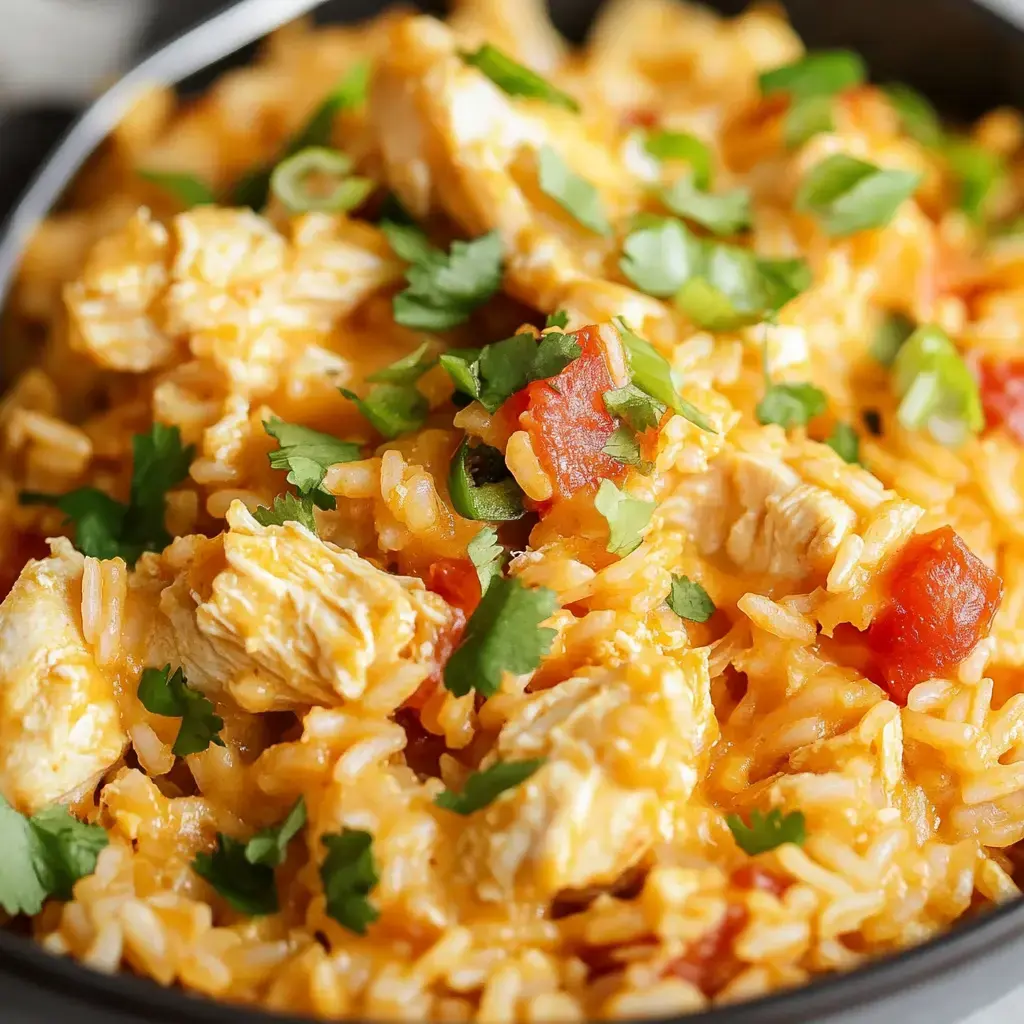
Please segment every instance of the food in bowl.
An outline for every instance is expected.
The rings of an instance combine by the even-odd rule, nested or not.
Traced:
[[[228,73],[194,103],[154,91],[141,98],[28,248],[9,310],[4,358],[21,368],[2,405],[5,600],[0,608],[0,811],[7,851],[0,901],[49,951],[228,1001],[327,1018],[549,1020],[673,1015],[800,985],[918,943],[1019,892],[1013,876],[1024,827],[1024,537],[1023,240],[1017,224],[1024,122],[1008,110],[953,131],[908,87],[875,85],[850,51],[807,52],[776,12],[756,8],[735,19],[656,0],[611,3],[581,50],[569,50],[536,3],[460,3],[448,23],[400,11],[355,28],[289,27],[273,37],[255,65]]]

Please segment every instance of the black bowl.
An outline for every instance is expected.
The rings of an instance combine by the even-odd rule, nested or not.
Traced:
[[[801,989],[680,1019],[681,1024],[881,1024],[952,1024],[1024,981],[1024,900],[988,912],[932,941],[847,974],[829,977]],[[970,118],[1003,103],[1024,108],[1024,30],[973,0],[783,0],[793,22],[810,47],[846,46],[863,53],[876,81],[902,80],[921,88],[951,118]],[[51,955],[18,934],[0,931],[0,1020],[6,1024],[39,1024],[65,1019],[80,1024],[267,1024],[302,1021],[212,1002],[126,975],[107,976]],[[65,139],[11,215],[0,238],[0,304],[4,299],[21,247],[34,222],[53,205],[95,144],[89,133],[81,130]],[[600,0],[550,0],[556,22],[570,38],[581,38]],[[330,0],[319,11],[324,20],[357,20],[387,7],[387,0]],[[193,91],[252,52],[247,49],[186,80],[181,88]],[[728,13],[738,13],[746,0],[719,0],[710,4]],[[36,145],[40,132],[39,122],[28,122],[27,141]],[[167,64],[156,54],[151,68],[157,79]],[[18,146],[9,126],[4,135],[5,150]],[[188,0],[184,7],[213,6],[206,0]],[[427,2],[421,6],[435,11],[440,4]],[[110,107],[98,117],[112,116]]]

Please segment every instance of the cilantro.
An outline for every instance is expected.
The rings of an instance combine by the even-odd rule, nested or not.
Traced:
[[[554,327],[563,330],[568,325],[569,317],[568,310],[560,309],[551,314],[546,317],[545,328],[550,328]]]
[[[660,161],[669,160],[683,160],[691,165],[694,185],[701,190],[710,189],[712,172],[712,161],[710,148],[695,136],[681,132],[662,130],[648,135],[644,142],[645,149],[651,156]]]
[[[844,422],[837,422],[825,444],[831,448],[847,463],[854,464],[859,463],[859,436],[854,428]]]
[[[864,82],[867,77],[867,69],[861,57],[853,51],[838,49],[809,52],[798,61],[762,73],[759,77],[759,84],[763,96],[781,92],[797,99],[815,96],[831,95]]]
[[[602,449],[603,453],[625,465],[634,467],[644,475],[649,475],[653,472],[654,466],[652,462],[643,459],[640,444],[635,432],[627,426],[621,425],[611,434]]]
[[[297,497],[289,493],[274,497],[271,507],[259,506],[254,513],[254,517],[261,526],[282,526],[287,522],[293,522],[302,526],[315,536],[319,536],[314,513],[313,499],[309,495]]]
[[[201,205],[215,204],[217,199],[212,187],[198,177],[191,174],[140,169],[136,172],[140,178],[155,185],[176,198],[186,210]]]
[[[784,137],[787,147],[794,149],[800,146],[817,134],[832,131],[834,127],[833,110],[834,98],[827,95],[818,95],[793,100],[785,116],[783,124]]]
[[[245,858],[251,864],[259,864],[274,868],[284,863],[288,844],[306,823],[307,815],[304,799],[300,796],[282,822],[278,825],[260,830],[245,844]]]
[[[372,387],[363,399],[347,388],[338,389],[343,396],[353,401],[372,426],[386,439],[392,439],[402,434],[419,429],[426,421],[429,410],[428,400],[414,385],[396,384],[377,384]]]
[[[985,422],[977,382],[953,343],[939,327],[932,325],[923,325],[916,330],[900,349],[892,365],[895,389],[901,400],[897,412],[898,421],[907,430],[927,429],[933,438],[943,444],[954,445],[961,443],[968,434],[980,432]]]
[[[656,401],[668,407],[703,430],[716,433],[711,423],[703,413],[680,395],[672,379],[671,369],[667,361],[649,342],[632,332],[618,317],[615,322],[625,349],[633,384]]]
[[[212,885],[219,895],[237,912],[253,916],[262,916],[277,912],[279,905],[273,868],[263,863],[251,862],[247,857],[247,843],[232,838],[222,833],[217,833],[217,847],[212,853],[199,852],[192,861],[193,871]]]
[[[654,502],[634,498],[622,491],[610,480],[602,480],[595,499],[595,508],[605,519],[609,527],[609,538],[607,549],[610,553],[626,556],[639,547],[642,541],[642,533],[650,521],[655,507]]]
[[[973,221],[982,221],[990,194],[1006,175],[1005,163],[999,155],[964,138],[952,138],[943,143],[940,149],[959,188],[958,205]]]
[[[473,52],[464,51],[460,54],[465,63],[478,69],[508,95],[535,99],[576,112],[580,109],[576,100],[551,84],[538,74],[518,63],[502,51],[490,44],[486,43]]]
[[[10,915],[38,913],[47,897],[70,900],[74,883],[94,871],[99,852],[109,843],[107,833],[101,826],[81,823],[60,804],[51,805],[29,818],[21,814],[0,795],[0,833],[3,837],[4,855],[0,870],[0,905]]]
[[[727,815],[726,822],[738,846],[746,853],[752,856],[769,851],[786,843],[802,845],[806,837],[804,813],[796,811],[783,815],[779,809],[774,809],[764,815],[758,810],[751,811],[749,827],[738,814]]]
[[[524,333],[490,344],[479,350],[451,350],[441,356],[440,362],[460,391],[480,401],[489,412],[494,413],[507,399],[533,381],[557,376],[564,368],[581,354],[580,346],[574,335],[548,331],[538,341],[532,334]]]
[[[368,926],[379,918],[379,912],[366,898],[379,881],[372,850],[373,837],[369,832],[344,828],[342,832],[325,834],[320,838],[328,851],[320,867],[320,875],[324,890],[327,914],[345,928],[360,935],[365,934]]]
[[[883,88],[905,131],[918,142],[928,147],[938,147],[942,142],[944,135],[938,116],[934,108],[924,96],[910,86],[900,83],[892,83]]]
[[[275,159],[266,164],[259,165],[248,172],[235,184],[230,198],[234,205],[262,209],[267,203],[273,171],[276,165],[310,147],[326,147],[330,145],[335,115],[342,110],[355,108],[365,102],[370,68],[368,62],[359,62],[352,67],[309,117],[303,126],[285,145]]]
[[[607,236],[612,230],[597,190],[591,183],[571,170],[558,152],[548,145],[543,145],[538,153],[539,187],[543,193],[553,199],[582,225],[597,234]]]
[[[555,593],[547,588],[528,589],[516,578],[493,578],[467,625],[460,645],[451,656],[444,669],[444,686],[458,697],[475,690],[487,698],[498,692],[504,671],[517,675],[533,671],[550,649],[557,631],[539,625],[554,613],[558,603]]]
[[[81,488],[63,495],[23,492],[20,497],[21,504],[45,504],[57,507],[76,525],[76,545],[83,554],[102,559],[120,557],[132,565],[143,551],[161,551],[172,539],[164,524],[166,493],[186,478],[194,450],[192,446],[182,446],[178,428],[156,423],[148,434],[136,434],[133,439],[133,469],[129,502],[122,503],[91,487]]]
[[[701,584],[683,575],[673,575],[671,579],[671,589],[666,600],[669,608],[682,619],[699,623],[703,623],[709,620],[716,610],[714,603]]]
[[[193,870],[208,882],[237,911],[254,917],[275,913],[279,908],[274,869],[284,863],[289,843],[305,824],[307,819],[304,799],[300,796],[280,825],[260,830],[246,842],[239,841],[221,833],[217,833],[217,846],[213,853],[198,853],[192,863]]]
[[[162,669],[149,668],[143,669],[137,692],[139,699],[148,712],[164,717],[181,717],[181,724],[171,752],[179,757],[204,751],[213,743],[219,746],[225,745],[219,734],[224,724],[222,719],[214,713],[214,704],[198,691],[189,688],[180,667],[172,675],[169,664]]]
[[[881,322],[871,343],[870,351],[875,360],[884,366],[890,366],[904,343],[914,332],[915,326],[913,322],[901,314],[895,313],[886,316]]]
[[[691,177],[682,177],[666,188],[662,190],[661,197],[666,206],[674,213],[696,223],[718,235],[731,235],[750,227],[752,223],[750,192],[746,189],[738,189],[717,195],[713,195],[699,188]]]
[[[827,234],[834,237],[842,237],[864,230],[881,227],[888,223],[901,203],[913,194],[921,181],[920,173],[890,169],[882,169],[870,163],[842,154],[833,154],[820,162],[807,173],[797,193],[795,209],[815,216]]]
[[[467,546],[467,554],[476,571],[482,594],[486,593],[490,584],[494,579],[502,577],[503,570],[509,559],[508,553],[498,540],[497,530],[488,526],[479,531]]]
[[[686,280],[698,273],[703,254],[700,241],[679,221],[667,218],[642,218],[634,229],[624,240],[620,268],[627,279],[647,294],[665,298],[674,295]]]
[[[335,508],[335,498],[320,487],[328,468],[336,464],[355,461],[361,458],[360,446],[354,442],[342,441],[332,436],[301,425],[288,423],[274,416],[262,423],[266,433],[278,441],[279,449],[268,454],[271,468],[288,471],[286,480],[297,488],[301,495],[312,495],[318,506],[327,509]]]
[[[461,815],[467,816],[490,805],[500,794],[519,785],[533,775],[545,762],[545,757],[513,762],[497,761],[486,769],[474,772],[468,777],[461,793],[445,790],[436,797],[434,802],[437,806]]]
[[[757,404],[755,410],[758,422],[764,425],[777,424],[787,429],[794,426],[804,426],[814,417],[824,412],[827,406],[827,399],[823,391],[808,382],[771,384],[769,381],[765,394]]]
[[[413,384],[437,363],[436,357],[426,355],[430,348],[430,342],[423,342],[417,349],[383,368],[370,374],[366,378],[369,382],[403,384]]]
[[[393,299],[393,311],[396,322],[412,329],[435,331],[448,329],[465,322],[473,310],[490,299],[500,286],[502,274],[502,244],[500,234],[495,231],[468,242],[454,240],[447,255],[426,242],[422,234],[406,226],[382,223],[381,227],[397,254],[411,263],[406,272],[408,287]]]
[[[658,427],[666,409],[665,405],[632,384],[603,393],[603,400],[607,411],[612,415],[621,419],[635,431],[639,432]]]

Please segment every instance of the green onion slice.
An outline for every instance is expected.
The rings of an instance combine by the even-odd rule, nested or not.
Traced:
[[[276,166],[271,176],[271,191],[291,213],[316,212],[341,212],[357,208],[375,188],[374,182],[365,178],[347,176],[352,167],[352,159],[345,154],[325,147],[309,147],[284,160]]]

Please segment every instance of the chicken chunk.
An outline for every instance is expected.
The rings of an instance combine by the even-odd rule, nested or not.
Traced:
[[[358,702],[376,711],[392,711],[410,695],[436,666],[439,640],[453,625],[454,613],[442,598],[425,590],[420,580],[390,575],[354,553],[323,542],[297,524],[261,527],[240,502],[233,503],[227,515],[228,529],[219,540],[200,543],[173,582],[162,591],[159,604],[169,628],[156,629],[149,663],[180,662],[191,685],[210,694],[224,686],[243,708],[253,712]]]
[[[647,649],[622,666],[593,668],[548,690],[522,696],[497,738],[496,758],[505,762],[544,757],[544,765],[529,779],[494,802],[487,811],[473,817],[463,839],[480,898],[497,901],[508,898],[515,888],[523,898],[548,899],[561,890],[611,883],[642,858],[653,842],[669,827],[672,807],[687,800],[703,771],[717,728],[710,697],[707,655],[702,649],[666,656]]]
[[[99,668],[82,631],[82,578],[85,559],[64,540],[56,541],[50,558],[29,562],[0,608],[0,791],[18,809],[29,814],[95,783],[99,776],[118,760],[128,740],[121,724],[113,680]]]

